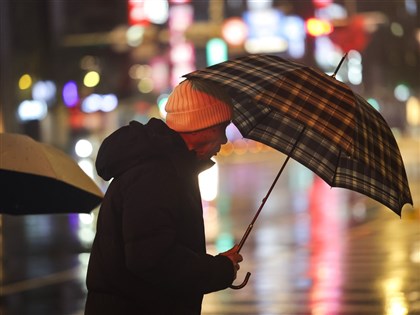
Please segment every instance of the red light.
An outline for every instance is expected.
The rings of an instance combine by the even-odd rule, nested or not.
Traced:
[[[144,1],[135,0],[130,0],[128,3],[128,19],[129,25],[138,25],[147,26],[150,22],[147,18],[145,13],[144,6]]]
[[[248,32],[246,24],[244,23],[242,19],[238,18],[228,18],[224,23],[222,27],[222,35],[224,39],[227,43],[231,45],[238,46],[242,44],[245,40]]]
[[[317,19],[315,18],[311,18],[306,21],[306,30],[308,34],[315,37],[329,34],[333,31],[333,27],[329,21]]]
[[[79,129],[83,128],[84,124],[85,114],[81,112],[80,108],[76,107],[72,107],[74,108],[69,108],[69,123],[72,129]]]
[[[316,8],[323,8],[328,6],[332,4],[333,1],[331,0],[312,0],[313,3]]]

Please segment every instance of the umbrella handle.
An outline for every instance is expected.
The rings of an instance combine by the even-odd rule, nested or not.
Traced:
[[[237,290],[241,289],[246,286],[251,275],[250,271],[249,273],[248,271],[245,277],[245,278],[241,284],[237,285],[230,285],[230,288]]]
[[[285,167],[287,163],[290,158],[290,155],[288,155],[281,168],[277,175],[268,192],[266,196],[262,201],[262,202],[253,219],[249,225],[242,238],[238,246],[238,253],[242,248],[251,231],[253,228],[254,224],[257,219],[259,215],[274,187]],[[251,275],[252,274],[248,271],[245,277],[245,278],[241,284],[237,285],[231,285],[230,288],[237,290],[241,289],[246,286]]]

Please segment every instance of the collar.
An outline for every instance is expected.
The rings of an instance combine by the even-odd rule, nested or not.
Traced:
[[[147,132],[152,144],[157,150],[167,156],[173,163],[179,175],[183,176],[187,173],[193,173],[197,175],[215,164],[211,159],[205,160],[198,160],[194,151],[190,151],[179,133],[170,128],[161,120],[153,118],[147,124],[151,127],[147,129]]]

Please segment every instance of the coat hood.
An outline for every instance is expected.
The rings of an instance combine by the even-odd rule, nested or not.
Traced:
[[[104,140],[98,152],[96,163],[96,167],[98,175],[107,181],[114,177],[117,177],[142,161],[164,155],[174,151],[174,149],[186,151],[186,146],[180,136],[166,125],[163,121],[153,118],[145,125],[133,120],[129,125],[122,127],[114,132]]]

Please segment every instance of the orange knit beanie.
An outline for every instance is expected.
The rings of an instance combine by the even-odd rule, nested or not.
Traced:
[[[231,99],[226,95],[222,89],[202,80],[187,79],[176,86],[168,99],[165,109],[167,113],[166,120],[167,125],[172,129],[179,132],[191,132],[207,128],[228,121],[232,120],[232,112]]]

